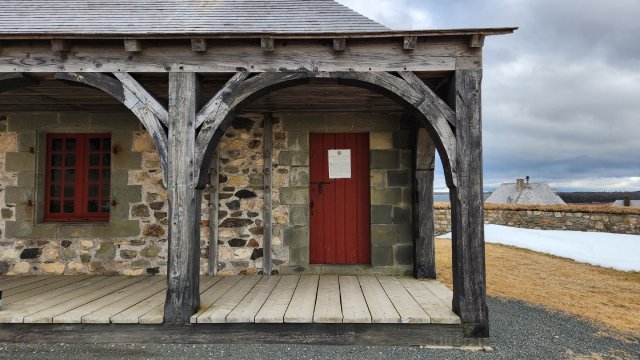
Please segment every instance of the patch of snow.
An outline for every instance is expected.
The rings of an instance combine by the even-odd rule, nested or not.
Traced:
[[[487,224],[485,228],[485,242],[508,245],[575,260],[581,262],[603,267],[626,271],[640,271],[640,235],[634,235],[594,232],[565,231],[557,230],[538,230],[517,228],[499,225]],[[451,238],[451,232],[437,237],[444,238]]]

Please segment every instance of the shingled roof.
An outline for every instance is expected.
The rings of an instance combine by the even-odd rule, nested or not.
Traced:
[[[270,33],[324,33],[384,31],[388,28],[332,0],[2,0],[0,15],[0,35],[148,35],[157,34],[168,35],[206,34]]]

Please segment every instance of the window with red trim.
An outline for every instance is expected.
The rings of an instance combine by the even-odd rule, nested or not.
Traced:
[[[110,175],[111,153],[111,134],[47,134],[47,154],[45,204],[44,221],[103,221],[108,220],[110,207]]]

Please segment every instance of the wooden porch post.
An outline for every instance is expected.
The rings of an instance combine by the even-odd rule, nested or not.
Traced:
[[[199,260],[200,190],[197,190],[194,176],[195,158],[195,138],[197,91],[198,87],[195,73],[169,73],[169,122],[168,151],[169,157],[168,170],[169,229],[168,280],[164,316],[165,322],[178,323],[188,323],[191,316],[199,306]]]
[[[453,277],[454,292],[453,297],[453,309],[460,317],[465,326],[465,336],[482,338],[489,337],[488,312],[486,301],[486,286],[483,217],[483,193],[481,99],[481,83],[482,73],[481,69],[457,69],[455,75],[456,149],[456,169],[457,187],[451,188],[452,222]]]
[[[414,192],[413,207],[414,241],[414,276],[419,279],[436,279],[434,235],[433,190],[435,155],[435,146],[425,128],[418,127],[416,133],[413,166],[413,182]]]

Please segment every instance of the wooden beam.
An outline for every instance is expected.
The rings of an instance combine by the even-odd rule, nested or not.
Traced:
[[[141,102],[143,106],[154,114],[163,125],[168,126],[168,111],[155,99],[151,93],[132,77],[129,73],[118,72],[113,74],[123,85],[123,86],[135,96],[137,100]]]
[[[437,116],[441,117],[450,124],[455,127],[455,114],[451,107],[432,90],[413,72],[400,72],[399,75],[425,97],[422,106],[429,107],[429,112]]]
[[[321,72],[350,71],[454,71],[457,57],[478,57],[482,49],[468,47],[468,41],[442,44],[437,43],[417,47],[412,51],[404,51],[401,41],[383,42],[371,40],[359,41],[349,39],[349,51],[338,53],[327,50],[326,43],[305,42],[301,41],[288,43],[265,57],[265,51],[260,47],[248,44],[222,44],[209,42],[207,53],[197,53],[187,46],[173,45],[150,47],[132,57],[123,51],[122,46],[88,44],[80,43],[74,44],[74,50],[63,57],[38,43],[32,43],[6,45],[0,58],[0,72],[132,72],[199,72],[234,73],[242,69],[254,72],[266,72],[317,71]],[[20,61],[27,58],[32,61]]]
[[[346,50],[347,48],[347,39],[345,38],[334,38],[333,41],[333,51],[338,52],[342,52]]]
[[[473,34],[475,35],[471,35],[469,45],[474,48],[482,48],[484,44],[485,35],[479,34]]]
[[[0,73],[0,93],[28,86],[37,85],[41,82],[37,79],[27,74],[21,73]]]
[[[209,275],[214,275],[217,273],[218,257],[218,228],[219,218],[218,214],[219,210],[219,155],[217,149],[212,155],[209,186],[209,244],[208,271]]]
[[[435,157],[435,146],[425,128],[417,128],[415,135],[413,167],[413,185],[414,189],[413,210],[414,250],[414,276],[419,279],[436,279],[436,274],[434,232],[433,190]]]
[[[191,39],[191,45],[192,51],[197,52],[206,52],[208,48],[207,40],[202,38],[193,38],[195,39]]]
[[[272,271],[272,204],[272,145],[273,141],[272,130],[272,125],[273,121],[271,113],[265,113],[263,120],[264,133],[263,138],[264,145],[263,148],[263,167],[264,198],[263,225],[264,223],[263,236],[263,271],[265,275],[271,275]]]
[[[488,312],[486,300],[486,286],[484,240],[483,182],[482,161],[481,81],[482,71],[464,69],[455,71],[455,104],[457,123],[456,132],[457,144],[456,148],[457,170],[455,175],[458,180],[457,187],[450,187],[452,227],[453,277],[453,309],[460,317],[465,326],[474,331],[469,337],[487,338],[489,334],[488,322]]]
[[[149,133],[154,143],[160,159],[160,163],[163,174],[163,179],[165,184],[167,183],[168,171],[167,172],[168,142],[166,132],[162,125],[162,119],[167,122],[166,110],[140,85],[128,74],[120,73],[114,78],[102,73],[57,73],[53,76],[59,80],[81,84],[96,88],[110,95],[120,102],[133,112]],[[152,106],[154,106],[155,112],[147,111]],[[157,117],[158,113],[163,117]],[[148,104],[155,101],[153,105]]]
[[[189,323],[191,317],[199,307],[199,300],[200,218],[200,191],[195,188],[194,169],[195,142],[196,133],[195,124],[197,95],[197,81],[195,73],[169,73],[169,179],[167,188],[169,208],[168,265],[168,282],[164,312],[164,321],[170,323]]]
[[[275,50],[275,40],[272,38],[268,37],[264,37],[262,38],[261,39],[261,47],[264,52],[274,52]]]
[[[132,39],[125,39],[124,42],[124,48],[126,52],[142,52],[143,49],[142,44],[140,40]]]
[[[242,71],[234,74],[225,84],[200,110],[197,115],[196,124],[196,128],[200,128],[207,119],[215,117],[220,112],[224,111],[225,101],[233,94],[235,90],[251,73]]]
[[[70,40],[54,39],[52,40],[51,41],[51,50],[54,52],[66,52],[70,51],[71,45]]]
[[[417,36],[405,36],[403,39],[403,49],[406,50],[413,50],[416,48],[417,42]]]

